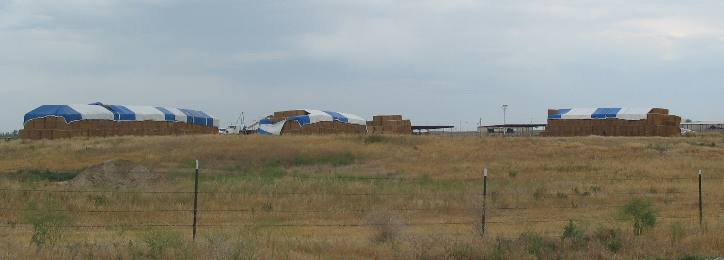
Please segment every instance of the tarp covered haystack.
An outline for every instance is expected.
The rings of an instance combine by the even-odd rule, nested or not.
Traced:
[[[272,116],[260,120],[259,124],[258,133],[265,135],[281,135],[285,126],[287,123],[294,124],[300,128],[304,128],[305,126],[318,124],[326,122],[332,123],[336,122],[351,125],[366,127],[366,120],[359,116],[353,114],[329,111],[325,111],[312,109],[291,110],[290,112],[295,112],[286,114],[293,114],[288,116],[282,112],[275,113],[276,117]]]
[[[132,135],[137,136],[178,135],[199,134],[218,134],[219,120],[206,113],[196,110],[146,106],[108,105],[98,102],[87,105],[43,105],[25,114],[24,119],[24,128],[20,134],[20,138],[33,140],[46,139],[59,139],[77,137],[99,137]]]
[[[67,123],[70,123],[83,120],[102,120],[125,121],[157,121],[180,122],[211,127],[219,127],[220,121],[204,112],[195,110],[159,107],[145,106],[109,105],[105,105],[101,103],[95,103],[88,105],[44,105],[29,112],[24,116],[24,123],[37,118],[54,117],[63,117]]]
[[[658,108],[617,108],[580,108],[550,109],[548,112],[548,122],[543,136],[586,136],[590,135],[611,136],[673,136],[680,135],[681,131],[679,125],[681,121],[680,117],[674,115],[670,115],[668,109]]]

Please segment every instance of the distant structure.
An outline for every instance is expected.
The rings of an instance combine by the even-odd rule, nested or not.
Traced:
[[[679,127],[681,120],[680,116],[669,115],[669,110],[660,108],[577,108],[573,109],[550,109],[548,112],[548,123],[542,136],[587,136],[591,135],[608,136],[660,136],[664,137],[681,135],[681,130]]]
[[[257,133],[263,135],[300,135],[341,134],[365,134],[367,131],[366,120],[356,115],[345,113],[308,109],[294,110],[276,112],[259,121]]]
[[[479,131],[481,135],[496,136],[536,136],[541,134],[545,130],[546,124],[504,124],[500,125],[494,125],[482,126],[478,127],[478,131]]]
[[[681,123],[680,128],[685,129],[700,133],[713,132],[724,132],[724,121],[700,121],[696,122],[687,122]]]
[[[137,136],[158,135],[214,134],[218,133],[219,120],[203,112],[197,110],[144,106],[107,105],[100,103],[94,103],[87,105],[43,105],[25,114],[24,119],[24,128],[20,133],[20,138],[33,140],[46,139],[59,139],[77,137],[101,137],[133,135]]]

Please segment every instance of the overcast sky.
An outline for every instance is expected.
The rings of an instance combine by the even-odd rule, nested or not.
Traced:
[[[22,128],[23,114],[42,104],[73,104],[99,101],[110,104],[174,106],[202,110],[221,118],[225,125],[243,111],[253,120],[275,111],[298,108],[313,108],[353,113],[368,118],[375,114],[399,113],[419,124],[448,123],[473,128],[481,117],[486,124],[502,122],[501,104],[509,104],[508,122],[544,122],[548,107],[664,107],[683,117],[701,120],[724,120],[724,1],[586,1],[360,0],[355,1],[333,0],[170,1],[162,0],[0,0],[0,131]]]

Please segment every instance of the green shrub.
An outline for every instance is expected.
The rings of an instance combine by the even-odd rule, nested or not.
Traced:
[[[634,198],[624,205],[620,213],[624,218],[633,221],[634,235],[641,235],[645,230],[650,229],[654,227],[657,221],[657,214],[654,209],[652,205],[649,201],[639,198]]]
[[[461,242],[454,242],[450,247],[446,248],[447,254],[447,258],[445,259],[473,259],[475,258],[474,253],[475,255],[474,249],[470,244]]]
[[[685,234],[685,230],[683,225],[682,224],[677,222],[678,223],[673,223],[671,226],[671,241],[672,245],[679,241],[683,238]]]
[[[59,211],[55,211],[48,209],[44,209],[38,210],[36,205],[30,205],[27,212],[24,217],[25,221],[31,224],[33,228],[33,232],[30,243],[38,248],[38,249],[46,247],[52,247],[64,237],[64,226],[71,224],[71,217]]]
[[[588,245],[589,238],[586,236],[584,231],[579,226],[575,224],[573,220],[569,220],[569,223],[564,227],[564,231],[561,238],[562,242],[569,241],[574,249],[579,249],[583,248]]]
[[[141,239],[145,244],[148,249],[147,258],[155,259],[178,258],[188,256],[190,252],[180,232],[163,230],[152,230],[142,234]]]
[[[544,198],[545,198],[546,190],[547,189],[543,186],[541,186],[536,188],[533,194],[533,198],[536,200],[540,200]]]
[[[364,142],[365,144],[382,143],[386,142],[387,140],[387,138],[383,136],[379,135],[370,135],[366,137],[365,136]]]
[[[511,252],[514,246],[514,244],[512,240],[504,238],[498,237],[496,240],[495,246],[488,258],[490,259],[501,260],[508,259],[507,255]]]
[[[29,182],[38,182],[42,181],[57,182],[61,182],[70,180],[74,178],[78,175],[78,172],[59,172],[47,170],[27,170],[23,171],[20,171],[12,175],[20,181]]]
[[[547,254],[556,250],[556,246],[553,242],[544,240],[545,238],[537,234],[529,232],[520,234],[519,240],[525,247],[528,254],[533,255],[539,258],[543,258]]]
[[[618,252],[622,249],[623,245],[623,241],[621,231],[620,229],[605,228],[601,227],[595,233],[596,239],[610,251],[614,253]]]
[[[349,165],[355,162],[355,156],[350,152],[346,152],[342,153],[338,153],[318,155],[298,155],[294,157],[291,163],[294,166],[319,165],[323,165],[342,166]]]

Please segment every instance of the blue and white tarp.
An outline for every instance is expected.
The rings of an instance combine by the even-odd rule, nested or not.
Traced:
[[[95,103],[90,105],[45,105],[35,109],[25,115],[24,122],[37,118],[52,116],[64,117],[66,122],[70,123],[75,121],[95,119],[121,121],[160,121],[181,122],[212,127],[219,127],[221,121],[203,112],[194,110],[186,109],[144,106],[110,105],[105,105],[101,103]]]
[[[113,120],[114,116],[113,113],[101,106],[93,105],[88,105],[77,104],[73,105],[43,105],[25,114],[24,119],[24,124],[33,119],[48,117],[63,117],[67,123],[83,120]]]
[[[289,121],[297,123],[301,126],[303,126],[320,122],[331,122],[336,121],[344,123],[360,125],[366,125],[366,120],[354,114],[308,109],[303,109],[307,113],[306,115],[294,116],[290,117],[285,120],[275,123],[267,119],[260,120],[257,132],[264,135],[280,135],[283,127],[286,122]]]
[[[613,118],[627,120],[641,120],[646,119],[648,114],[654,108],[574,108],[570,109],[559,109],[559,112],[548,116],[549,119],[602,119]]]

